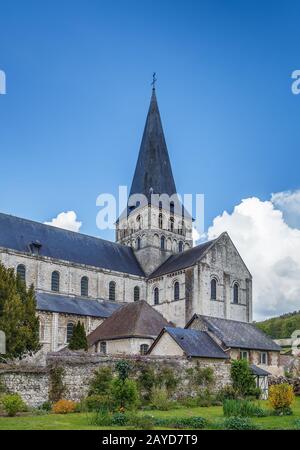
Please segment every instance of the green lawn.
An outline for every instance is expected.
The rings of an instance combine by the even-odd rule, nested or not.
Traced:
[[[51,414],[36,416],[30,415],[14,417],[15,418],[0,417],[0,430],[55,430],[59,429],[64,430],[81,430],[104,429],[126,429],[126,427],[110,427],[102,428],[90,425],[89,420],[90,413],[75,413],[74,414],[58,415]],[[179,417],[201,416],[209,420],[209,428],[216,428],[224,419],[221,407],[217,407],[206,408],[202,407],[192,408],[183,408],[167,411],[149,411],[140,414],[150,414],[157,417],[170,417],[174,416]],[[300,418],[300,398],[296,398],[293,407],[293,416],[278,417],[272,416],[252,419],[255,423],[259,424],[262,429],[293,429],[295,420]],[[261,406],[268,407],[266,402],[260,402]]]

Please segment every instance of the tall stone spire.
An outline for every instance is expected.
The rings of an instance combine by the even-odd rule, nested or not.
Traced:
[[[153,85],[151,100],[144,130],[137,163],[131,187],[130,194],[144,194],[150,202],[151,197],[151,193],[158,194],[167,194],[170,196],[176,193],[176,188],[174,180],[161,120],[156,95],[155,88]]]

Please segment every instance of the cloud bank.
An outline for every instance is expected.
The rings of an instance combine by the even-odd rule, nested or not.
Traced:
[[[254,319],[259,320],[276,315],[300,309],[300,191],[273,193],[270,201],[263,201],[255,197],[242,200],[240,204],[236,206],[231,214],[225,211],[213,220],[213,224],[208,230],[208,238],[213,239],[224,231],[228,232],[253,276],[253,301]]]
[[[47,225],[51,225],[59,228],[66,229],[66,230],[78,232],[82,226],[82,222],[78,221],[77,220],[77,216],[75,212],[73,211],[69,211],[65,212],[62,212],[57,215],[58,216],[54,218],[49,222],[43,222]]]

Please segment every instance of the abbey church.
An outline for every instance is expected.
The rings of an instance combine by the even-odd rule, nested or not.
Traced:
[[[130,198],[142,193],[148,201],[144,204],[128,202],[127,210],[116,223],[116,243],[0,213],[0,260],[5,266],[14,268],[28,286],[33,284],[36,290],[37,308],[40,321],[40,340],[45,351],[58,351],[66,346],[72,334],[74,324],[79,320],[84,323],[92,351],[107,353],[114,352],[145,353],[149,350],[159,354],[159,340],[175,342],[178,334],[193,333],[186,339],[193,339],[195,329],[218,335],[210,348],[214,356],[214,345],[219,345],[222,352],[228,345],[240,352],[258,352],[256,364],[277,365],[272,359],[280,349],[252,325],[252,277],[234,244],[226,232],[215,240],[193,247],[192,232],[192,217],[181,208],[175,208],[171,201],[166,207],[162,201],[154,205],[150,198],[154,194],[176,197],[176,188],[154,87],[130,192]],[[236,335],[236,347],[232,343],[232,335]],[[222,330],[225,334],[221,340],[220,334]],[[166,347],[162,346],[162,352],[167,352]],[[207,340],[207,334],[201,343]]]

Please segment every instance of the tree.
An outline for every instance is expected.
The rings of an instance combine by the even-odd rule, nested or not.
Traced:
[[[256,389],[256,385],[255,380],[248,363],[247,359],[241,359],[239,360],[233,360],[231,363],[231,373],[232,385],[237,394],[243,397],[254,394]]]
[[[6,353],[5,357],[10,358],[21,358],[28,353],[32,354],[40,349],[39,338],[39,323],[36,314],[36,303],[33,285],[28,290],[25,284],[15,273],[13,269],[7,269],[0,263],[0,329],[6,334]]]
[[[84,326],[79,320],[74,326],[73,330],[73,334],[70,340],[69,344],[69,348],[72,350],[78,350],[83,349],[86,351],[88,350],[88,346],[87,339],[85,331]]]

